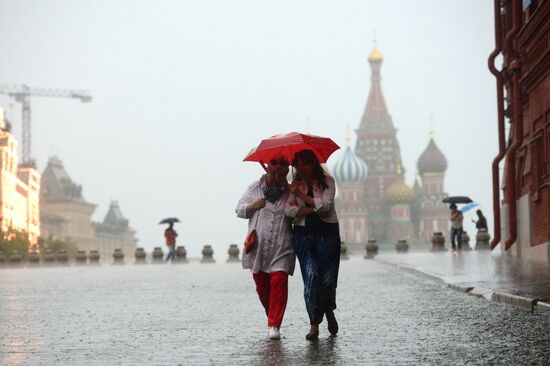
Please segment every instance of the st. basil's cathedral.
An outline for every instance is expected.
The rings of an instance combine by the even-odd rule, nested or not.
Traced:
[[[380,69],[384,59],[376,44],[368,57],[371,70],[371,85],[364,113],[359,127],[356,131],[357,138],[354,152],[349,141],[343,156],[336,163],[333,168],[333,175],[337,183],[338,189],[336,204],[340,223],[341,239],[349,245],[364,244],[371,238],[383,243],[394,243],[398,240],[405,239],[412,243],[419,242],[427,243],[434,232],[441,232],[447,237],[450,229],[449,207],[441,201],[448,195],[444,189],[444,180],[447,167],[447,160],[436,144],[432,133],[425,149],[417,161],[417,172],[420,180],[415,176],[414,186],[410,187],[405,181],[405,172],[403,168],[397,132],[387,108],[382,91]]]

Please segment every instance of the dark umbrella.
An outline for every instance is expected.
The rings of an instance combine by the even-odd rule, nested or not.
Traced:
[[[181,221],[178,218],[174,217],[168,217],[170,218],[166,218],[159,222],[159,224],[172,224]]]
[[[465,196],[449,196],[451,197],[447,197],[442,200],[443,203],[458,204],[462,204],[471,203],[473,202],[469,197]]]

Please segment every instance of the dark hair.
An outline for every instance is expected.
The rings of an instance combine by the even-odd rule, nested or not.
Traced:
[[[304,163],[313,165],[313,178],[314,180],[322,190],[328,188],[326,181],[326,173],[322,167],[316,155],[310,150],[302,150],[295,154],[291,165],[295,168],[298,160]],[[295,177],[295,181],[301,181],[302,177],[297,173]]]
[[[450,205],[450,209],[457,208],[457,205],[453,203]]]
[[[481,210],[479,208],[476,212],[478,216],[478,217],[482,218],[480,217],[484,217],[484,216]]]
[[[289,164],[288,160],[284,157],[277,157],[270,159],[269,164],[270,165],[276,165],[286,167],[288,168]]]

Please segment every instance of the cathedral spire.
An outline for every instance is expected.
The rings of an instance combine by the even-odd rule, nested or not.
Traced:
[[[369,94],[359,128],[357,129],[356,154],[366,162],[372,174],[379,173],[383,174],[396,175],[396,168],[399,163],[402,167],[399,143],[396,137],[396,131],[386,105],[381,85],[381,78],[380,69],[384,58],[378,47],[376,40],[368,57],[368,61],[371,69],[371,82]]]
[[[381,86],[381,75],[380,71],[383,60],[383,56],[378,47],[376,40],[374,43],[373,48],[368,57],[368,61],[371,69],[371,86],[367,102],[362,119],[360,129],[384,128],[393,129],[393,125],[386,106]]]

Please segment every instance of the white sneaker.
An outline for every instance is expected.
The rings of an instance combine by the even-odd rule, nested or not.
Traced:
[[[271,340],[280,340],[280,335],[279,328],[277,327],[270,327],[269,330],[268,335]]]

